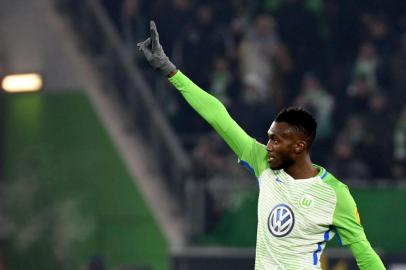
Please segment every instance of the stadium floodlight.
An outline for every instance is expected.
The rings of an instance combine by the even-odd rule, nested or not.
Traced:
[[[7,92],[13,93],[26,92],[33,92],[41,90],[43,86],[43,80],[41,75],[36,73],[27,73],[23,74],[16,74],[6,75],[3,79],[1,85],[2,89],[3,89]]]

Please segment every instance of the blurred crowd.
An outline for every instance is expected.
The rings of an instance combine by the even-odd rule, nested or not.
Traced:
[[[367,179],[371,181],[382,179],[406,179],[406,0],[358,0],[255,0],[194,0],[149,1],[145,0],[100,0],[104,5],[134,61],[139,67],[147,66],[141,54],[137,52],[135,44],[148,36],[148,24],[151,19],[156,21],[164,50],[174,63],[197,84],[221,100],[235,119],[252,136],[265,143],[267,139],[267,131],[275,115],[281,108],[292,105],[301,106],[313,112],[318,121],[318,135],[312,154],[315,162],[327,167],[340,179]],[[200,176],[224,171],[228,156],[224,146],[209,135],[210,129],[174,91],[167,91],[168,85],[157,80],[150,68],[144,68],[145,75],[154,85],[163,108],[197,163],[201,164]]]

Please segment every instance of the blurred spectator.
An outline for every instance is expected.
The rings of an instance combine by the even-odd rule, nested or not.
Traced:
[[[241,77],[246,81],[251,80],[254,76],[258,81],[255,88],[256,95],[261,102],[272,104],[274,108],[280,108],[283,104],[283,82],[281,74],[290,70],[292,65],[290,57],[279,39],[276,29],[273,17],[267,14],[263,14],[258,16],[252,26],[247,29],[240,46],[239,55],[239,61]]]
[[[262,142],[266,142],[267,138],[267,131],[271,124],[269,121],[276,112],[275,108],[269,103],[268,99],[264,97],[262,90],[265,86],[259,76],[253,73],[248,75],[244,76],[240,93],[239,98],[232,108],[232,113],[247,132],[256,139]]]
[[[183,32],[178,37],[176,44],[175,60],[189,76],[193,78],[196,84],[205,89],[209,89],[210,83],[210,75],[212,72],[214,59],[219,56],[228,55],[227,45],[229,41],[229,35],[218,25],[216,23],[214,16],[214,12],[211,6],[202,4],[196,9],[196,21]]]
[[[276,13],[284,6],[286,1],[288,0],[262,0],[261,9],[268,11],[266,12]],[[302,0],[304,5],[305,6],[307,10],[312,11],[317,13],[321,13],[322,12],[323,4],[324,4],[322,0]]]
[[[356,1],[329,0],[331,1],[324,1],[326,6],[325,9],[325,16],[328,32],[328,43],[329,51],[332,55],[332,64],[334,69],[339,68],[348,61],[351,61],[354,56],[354,48],[358,47],[360,28],[360,10],[356,7],[358,6]]]
[[[321,46],[320,29],[316,15],[307,8],[303,0],[285,0],[277,14],[278,30],[282,40],[286,45],[294,61],[293,72],[288,80],[289,86],[286,93],[287,99],[287,104],[290,104],[293,100],[295,96],[295,89],[299,89],[302,75],[309,70],[313,70],[319,66],[321,57]]]
[[[394,51],[395,47],[395,40],[393,35],[392,30],[386,19],[384,15],[380,15],[364,14],[362,18],[366,31],[367,36],[365,38],[369,40],[373,43],[376,48],[380,56],[386,57]]]
[[[222,24],[227,24],[231,25],[235,19],[240,19],[247,20],[251,19],[253,15],[256,11],[258,6],[258,1],[242,0],[224,0],[220,1],[216,0],[205,0],[204,2],[211,5],[215,11],[217,16],[216,17],[218,22]]]
[[[228,0],[231,4],[234,15],[230,21],[229,26],[233,36],[233,39],[237,46],[241,43],[242,38],[244,37],[245,33],[251,24],[253,19],[255,18],[256,10],[256,5],[255,1],[243,0]]]
[[[369,98],[368,109],[365,114],[366,130],[368,134],[367,144],[368,154],[365,159],[370,165],[372,178],[383,178],[386,176],[390,175],[390,170],[392,162],[391,158],[392,154],[392,142],[393,137],[392,133],[393,129],[393,117],[391,117],[391,113],[388,107],[386,98],[381,94],[375,94]]]
[[[366,154],[365,143],[367,139],[368,135],[366,129],[363,118],[362,118],[357,114],[349,116],[344,127],[339,133],[337,137],[337,141],[343,141],[350,144],[357,154],[356,155],[364,159],[366,155],[362,156],[364,154]]]
[[[142,11],[142,0],[124,0],[121,11],[121,26],[123,34],[123,39],[126,46],[131,55],[134,57],[136,48],[135,44],[140,41],[143,40],[149,27],[148,26],[149,24]]]
[[[357,75],[347,89],[346,111],[352,113],[359,113],[363,112],[367,110],[369,97],[376,92],[376,89],[369,86],[367,78],[365,75]]]
[[[122,35],[125,43],[131,51],[137,41],[146,35],[148,19],[153,19],[157,21],[161,42],[168,55],[180,69],[201,87],[221,100],[228,110],[247,133],[261,142],[265,142],[272,117],[280,108],[294,103],[305,108],[313,113],[318,122],[317,140],[311,153],[316,163],[327,163],[327,168],[343,181],[360,180],[368,181],[394,177],[402,180],[406,179],[406,20],[404,0],[385,1],[317,0],[207,0],[203,1],[181,0],[117,0],[102,0]],[[239,179],[251,179],[238,173],[246,172],[235,166],[235,157],[216,134],[199,136],[212,130],[183,100],[178,102],[180,95],[168,90],[162,80],[156,80],[155,73],[149,68],[140,69],[158,90],[154,93],[178,134],[186,149],[190,150],[195,170],[195,177],[204,188],[205,214],[205,233],[216,229],[217,222],[226,209],[230,210],[232,194],[241,183]]]
[[[200,86],[220,99],[248,133],[259,140],[266,140],[266,131],[271,123],[265,121],[277,110],[294,102],[313,112],[319,123],[318,142],[313,153],[319,159],[328,157],[322,155],[334,142],[335,156],[327,158],[336,159],[338,167],[348,167],[347,162],[354,160],[358,167],[354,176],[386,177],[404,175],[404,159],[402,153],[403,124],[402,117],[395,119],[394,115],[403,115],[400,111],[404,106],[406,83],[406,20],[404,15],[406,8],[402,0],[387,1],[379,0],[372,3],[368,1],[276,0],[251,1],[247,0],[202,1],[180,0],[163,1],[127,0],[101,0],[131,52],[137,40],[144,38],[149,19],[155,19],[161,34],[160,38],[168,54],[178,66]],[[176,102],[178,96],[168,91],[158,91],[156,96],[162,95],[161,102],[177,131],[184,135],[205,132],[209,129],[183,102]],[[201,145],[195,149],[213,146],[198,140],[194,143],[188,142],[188,146]],[[147,76],[155,84],[154,89],[166,90],[164,85]],[[206,153],[214,162],[216,155]],[[391,169],[390,156],[396,161]],[[312,71],[316,71],[319,77],[313,76]]]
[[[163,1],[162,6],[158,10],[156,17],[157,24],[159,28],[160,37],[160,41],[162,45],[170,58],[173,54],[173,51],[176,39],[178,34],[183,32],[191,23],[193,19],[192,8],[190,0],[171,0],[169,1]]]
[[[231,100],[229,97],[230,88],[232,85],[234,79],[232,74],[229,68],[229,61],[224,57],[218,57],[214,59],[214,66],[213,71],[211,76],[210,87],[209,89],[214,96],[216,96],[227,108],[231,104]]]
[[[366,82],[371,89],[377,88],[377,74],[376,74],[379,61],[374,44],[367,42],[362,44],[354,66],[354,77],[365,77]]]
[[[218,174],[224,171],[225,160],[223,155],[224,147],[223,143],[220,139],[217,134],[213,133],[209,133],[204,136],[199,136],[197,143],[192,152],[193,163],[197,166],[194,167],[199,170],[197,170],[197,175],[199,179],[205,179],[209,178],[213,175]]]
[[[258,75],[254,73],[250,73],[245,75],[243,81],[243,86],[240,98],[243,104],[254,107],[257,105],[259,106],[263,105],[267,105],[268,101],[267,90],[266,84],[265,84],[263,79]]]
[[[301,106],[313,113],[318,123],[317,135],[319,140],[325,140],[329,138],[332,132],[332,115],[334,104],[334,98],[321,86],[320,82],[317,77],[313,74],[305,74],[302,85],[302,90],[297,98],[295,103],[299,106]]]
[[[196,20],[190,24],[182,31],[174,31],[179,35],[174,35],[176,42],[174,49],[174,53],[173,60],[184,72],[194,80],[196,84],[210,92],[210,87],[214,79],[211,75],[215,72],[218,75],[217,71],[222,72],[222,76],[226,74],[225,70],[219,71],[220,70],[213,71],[215,59],[228,56],[228,49],[229,35],[220,26],[215,23],[214,12],[211,6],[203,4],[198,7],[196,11]],[[186,102],[176,102],[178,106],[176,116],[174,117],[177,130],[183,133],[197,133],[209,131],[209,126],[200,117],[199,118]],[[176,95],[177,100],[182,96]],[[216,78],[216,84],[220,82]],[[222,69],[221,64],[217,67]],[[183,123],[188,123],[187,127]]]
[[[404,106],[400,114],[395,127],[394,134],[394,146],[393,150],[394,154],[394,159],[393,174],[395,178],[402,179],[406,179],[406,106]]]
[[[396,110],[400,110],[404,104],[406,99],[406,93],[405,95],[406,87],[406,30],[401,37],[401,46],[399,51],[393,55],[389,69],[390,69],[390,89],[388,94]]]
[[[340,179],[347,181],[352,179],[353,180],[366,179],[370,177],[368,168],[365,163],[360,159],[355,156],[353,152],[353,147],[349,143],[339,140],[334,144],[334,153],[330,159],[328,163],[328,169],[331,170],[334,175]]]

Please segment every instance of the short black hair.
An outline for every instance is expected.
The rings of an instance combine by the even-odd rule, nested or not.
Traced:
[[[289,107],[281,110],[277,115],[274,122],[285,122],[295,127],[297,131],[302,133],[308,138],[309,142],[309,149],[316,136],[317,124],[316,120],[310,112],[300,107]]]

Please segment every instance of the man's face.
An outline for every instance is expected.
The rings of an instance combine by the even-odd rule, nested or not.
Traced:
[[[289,168],[295,161],[297,154],[297,144],[301,139],[301,137],[295,129],[289,124],[285,122],[273,122],[268,132],[269,139],[267,145],[268,157],[268,161],[270,168],[274,170],[285,169]]]

